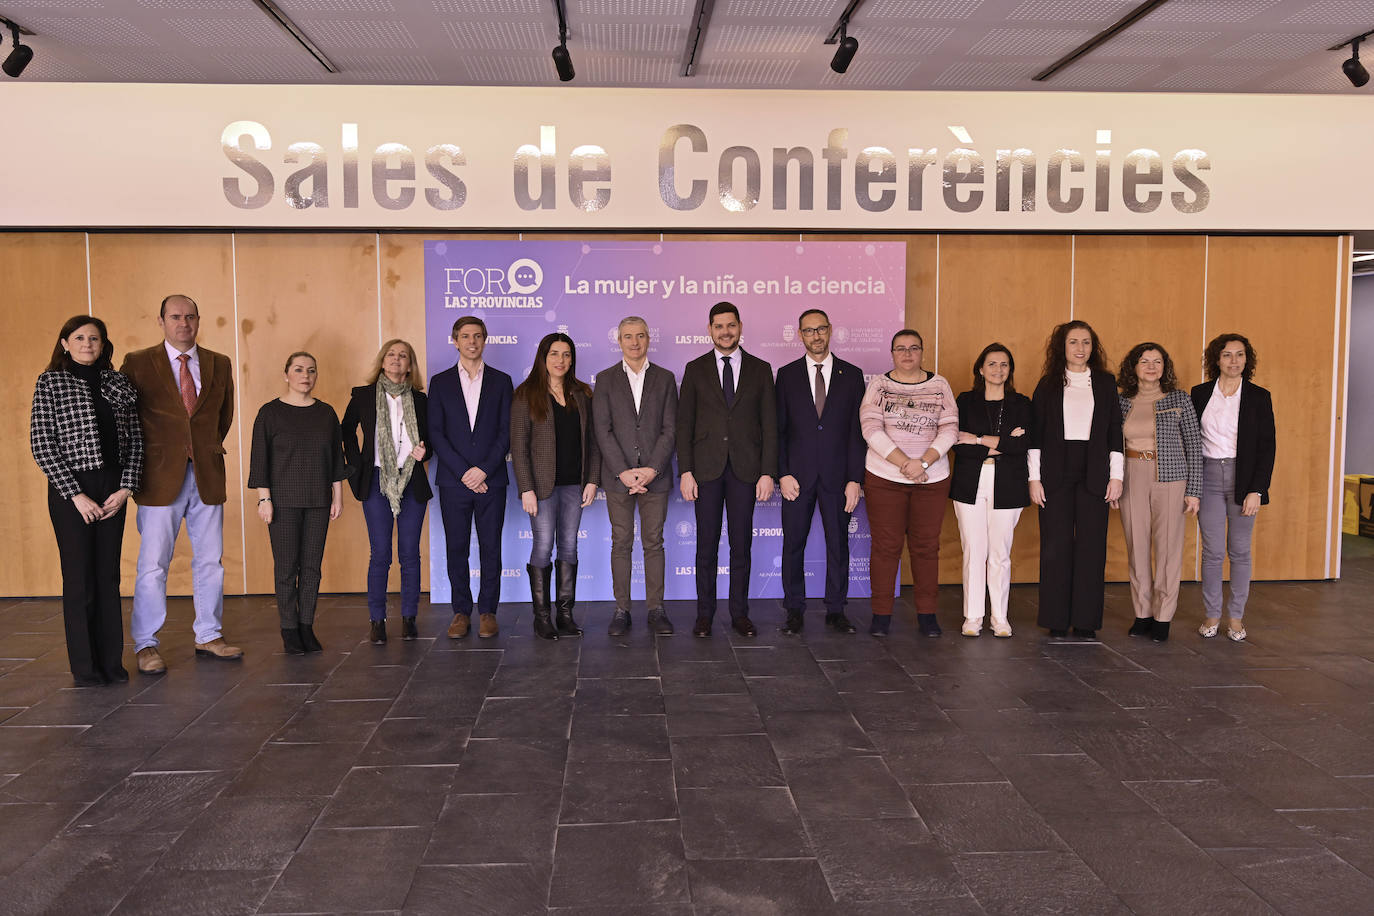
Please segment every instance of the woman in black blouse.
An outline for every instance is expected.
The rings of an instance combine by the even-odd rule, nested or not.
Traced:
[[[288,357],[285,366],[286,394],[263,405],[254,423],[248,487],[258,489],[257,514],[268,526],[274,561],[275,584],[283,646],[286,654],[297,655],[323,650],[313,630],[328,524],[341,513],[343,479],[347,476],[338,418],[332,406],[312,396],[317,380],[317,362],[311,354],[299,350]]]
[[[964,636],[975,637],[981,633],[984,611],[984,593],[990,597],[993,634],[1004,639],[1013,635],[1007,617],[1011,566],[1010,555],[1015,528],[1024,507],[1029,504],[1027,454],[1032,417],[1031,401],[1014,390],[1014,360],[1009,349],[997,342],[987,345],[973,364],[974,387],[956,398],[959,414],[959,438],[951,451],[953,460],[951,493],[963,548]]]
[[[64,323],[46,370],[38,378],[32,402],[30,437],[33,456],[48,480],[48,506],[59,550],[63,585],[63,613],[70,668],[77,687],[129,680],[123,664],[123,620],[120,599],[120,559],[128,496],[137,491],[142,479],[144,444],[136,407],[137,393],[130,380],[112,367],[113,348],[103,320],[80,314]]]
[[[513,394],[510,426],[512,466],[523,507],[530,517],[532,533],[531,555],[528,567],[536,635],[547,640],[583,634],[573,618],[577,572],[577,541],[582,509],[591,504],[598,486],[600,461],[592,424],[592,393],[590,387],[576,378],[574,342],[566,334],[552,333],[541,339],[530,374]],[[557,544],[557,620],[551,620],[550,586],[555,540]]]

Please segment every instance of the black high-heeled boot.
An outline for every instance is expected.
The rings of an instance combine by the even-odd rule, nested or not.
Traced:
[[[583,632],[574,619],[572,612],[575,605],[577,574],[577,564],[557,560],[557,577],[556,624],[558,633],[562,636],[580,637]]]
[[[281,628],[281,634],[285,654],[292,655],[303,655],[307,652],[303,645],[298,628]]]
[[[534,634],[540,639],[555,640],[559,638],[558,630],[551,619],[552,611],[549,594],[550,582],[553,570],[551,566],[537,567],[527,564],[526,568],[530,586],[534,622],[533,623]]]
[[[313,630],[313,623],[302,623],[298,628],[299,637],[302,645],[305,652],[320,652],[324,649]]]

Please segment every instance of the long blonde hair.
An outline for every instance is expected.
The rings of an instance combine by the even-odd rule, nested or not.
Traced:
[[[420,369],[416,353],[412,345],[407,341],[396,337],[383,343],[378,352],[368,378],[368,385],[375,385],[378,379],[383,374],[383,362],[386,354],[394,345],[401,344],[406,348],[410,361],[410,369],[408,377],[409,384],[413,390],[424,391],[424,375]]]

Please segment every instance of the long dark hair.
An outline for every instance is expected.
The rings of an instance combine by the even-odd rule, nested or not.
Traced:
[[[1071,330],[1080,329],[1087,330],[1091,336],[1092,348],[1087,361],[1088,368],[1101,372],[1106,372],[1106,355],[1099,338],[1095,331],[1087,322],[1076,319],[1056,325],[1047,340],[1042,375],[1047,378],[1058,378],[1067,386],[1067,360],[1065,352],[1067,335]]]
[[[1159,383],[1162,392],[1167,394],[1177,389],[1178,382],[1173,361],[1165,348],[1157,343],[1148,341],[1136,344],[1121,361],[1117,375],[1117,382],[1122,395],[1127,398],[1136,398],[1139,388],[1139,382],[1136,365],[1148,350],[1157,350],[1163,358],[1164,367]]]
[[[95,325],[102,339],[102,349],[93,366],[97,369],[113,369],[114,348],[109,336],[106,325],[101,319],[89,315],[79,314],[68,319],[62,326],[50,360],[44,371],[70,371],[73,361],[61,343],[78,329],[86,325]]]
[[[1257,367],[1257,355],[1249,340],[1243,335],[1236,333],[1224,333],[1213,339],[1207,346],[1203,359],[1205,376],[1208,381],[1215,381],[1220,376],[1219,361],[1221,353],[1230,342],[1241,342],[1245,349],[1246,361],[1242,374],[1243,381],[1250,381]]]
[[[571,349],[570,367],[564,379],[564,388],[568,409],[577,411],[576,401],[572,396],[575,391],[590,396],[591,388],[576,378],[576,344],[567,334],[556,332],[544,336],[539,343],[530,373],[513,394],[526,400],[532,420],[539,421],[546,419],[549,413],[549,378],[546,361],[552,345],[559,342],[566,343]]]
[[[997,342],[993,342],[985,347],[976,359],[973,368],[973,390],[981,394],[985,391],[986,385],[985,380],[980,372],[989,355],[996,352],[1002,352],[1007,355],[1009,366],[1008,376],[1003,386],[1006,393],[1015,393],[1014,378],[1015,360],[1009,348]]]

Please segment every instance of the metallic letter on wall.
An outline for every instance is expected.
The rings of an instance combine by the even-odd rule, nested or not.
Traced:
[[[372,158],[372,188],[374,198],[378,205],[389,210],[404,210],[414,201],[416,192],[413,186],[401,187],[395,197],[390,196],[389,181],[414,181],[416,176],[414,155],[411,149],[404,144],[391,142],[378,145]],[[393,168],[389,163],[392,157],[399,158],[399,164]]]
[[[588,213],[601,210],[609,204],[611,197],[611,187],[596,188],[589,198],[586,186],[587,182],[611,182],[611,159],[605,149],[597,145],[584,145],[574,148],[571,157],[568,178],[568,189],[570,198],[574,206]]]
[[[257,189],[252,195],[245,194],[239,178],[223,178],[222,185],[226,200],[233,206],[244,209],[255,209],[267,205],[274,193],[274,178],[269,168],[248,152],[244,151],[241,144],[244,137],[250,138],[255,150],[271,150],[271,136],[262,124],[252,121],[235,121],[226,126],[221,137],[221,144],[225,155],[233,164],[242,169],[257,182]]]
[[[685,139],[689,140],[692,152],[706,152],[708,147],[704,131],[692,124],[678,124],[667,129],[661,139],[658,152],[658,178],[660,198],[672,209],[682,211],[696,210],[704,202],[708,189],[708,181],[701,179],[692,179],[688,196],[679,196],[677,189],[676,147],[679,141]]]
[[[869,192],[870,184],[896,184],[896,160],[892,151],[884,147],[876,146],[866,148],[855,157],[855,197],[860,207],[869,212],[882,212],[891,208],[896,201],[896,189],[891,188],[880,191],[875,199]]]
[[[544,125],[540,129],[540,148],[525,143],[517,149],[514,160],[514,195],[516,203],[523,210],[556,209],[555,169],[556,147],[556,131],[554,126]],[[536,199],[530,192],[531,163],[538,164],[539,180],[539,192]]]
[[[1036,156],[1033,151],[1023,148],[1013,150],[1001,149],[997,150],[997,160],[995,186],[995,210],[1002,212],[1010,212],[1010,189],[1012,164],[1016,163],[1021,165],[1020,190],[1020,211],[1025,212],[1035,211],[1036,185]]]
[[[748,146],[733,146],[726,149],[721,156],[718,169],[718,188],[720,201],[723,208],[730,212],[745,212],[757,205],[761,195],[761,163],[757,152]],[[741,196],[735,193],[734,165],[737,160],[742,160],[745,165],[745,194]]]
[[[981,188],[969,190],[967,199],[960,199],[958,188],[962,185],[982,185],[984,181],[984,160],[981,154],[971,149],[959,148],[953,150],[945,157],[943,173],[943,189],[945,202],[950,210],[963,213],[972,212],[978,209],[982,202],[984,193]],[[963,162],[967,162],[967,171],[960,167]]]
[[[429,147],[426,156],[426,168],[429,174],[449,190],[449,196],[444,196],[439,188],[427,188],[425,194],[428,204],[434,209],[443,211],[461,208],[466,200],[466,188],[463,180],[443,165],[445,159],[453,166],[466,165],[466,159],[460,147],[454,144],[442,143]]]
[[[1164,192],[1157,190],[1147,192],[1143,200],[1139,198],[1137,188],[1142,185],[1161,185],[1163,181],[1162,161],[1159,153],[1155,150],[1142,148],[1131,151],[1127,156],[1123,167],[1122,182],[1123,201],[1128,209],[1137,213],[1153,212],[1162,202]]]
[[[288,175],[284,187],[288,204],[295,209],[305,209],[311,207],[327,208],[329,204],[327,155],[323,147],[313,142],[297,142],[289,146],[282,160],[288,164],[296,164],[305,161],[306,165]],[[311,192],[308,197],[302,193],[302,187],[306,182],[310,182]]]
[[[1210,158],[1205,151],[1198,149],[1184,149],[1175,154],[1172,164],[1175,177],[1194,194],[1193,200],[1188,202],[1186,192],[1174,191],[1171,195],[1171,203],[1181,213],[1196,213],[1206,209],[1210,201],[1210,191],[1208,186],[1196,172],[1211,169]]]
[[[1050,155],[1047,165],[1047,198],[1050,208],[1058,213],[1071,213],[1077,211],[1082,205],[1085,191],[1081,188],[1070,188],[1067,198],[1064,194],[1064,164],[1068,163],[1070,173],[1082,173],[1085,169],[1084,156],[1077,150],[1061,148]]]

